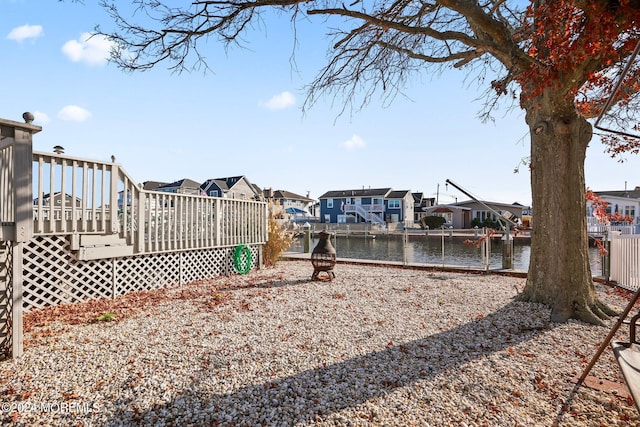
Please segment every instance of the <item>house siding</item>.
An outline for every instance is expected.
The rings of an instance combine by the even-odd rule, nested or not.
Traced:
[[[331,191],[320,197],[320,222],[327,223],[337,223],[341,215],[347,215],[354,218],[355,222],[364,222],[362,218],[357,215],[347,214],[344,212],[343,205],[351,205],[355,204],[365,206],[375,205],[378,200],[382,201],[384,211],[378,214],[387,222],[397,221],[405,223],[406,226],[413,226],[414,222],[414,199],[411,191],[393,191],[389,188],[382,189],[366,190],[353,190]],[[389,208],[389,202],[393,200],[392,205],[396,204],[398,206]]]

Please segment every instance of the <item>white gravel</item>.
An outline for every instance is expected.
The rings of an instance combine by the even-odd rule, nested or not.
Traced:
[[[561,410],[585,364],[590,360],[609,329],[576,322],[551,325],[547,307],[514,301],[513,297],[524,285],[524,278],[338,264],[334,281],[309,281],[313,269],[308,261],[286,261],[273,268],[158,292],[167,297],[113,322],[84,322],[76,325],[59,319],[27,332],[24,357],[0,362],[0,425],[95,426],[137,425],[314,426],[632,426],[640,420],[634,407],[626,398],[610,391],[580,387],[565,412]],[[591,373],[600,379],[621,381],[618,369],[608,348]],[[627,301],[598,284],[603,300],[621,310]],[[115,299],[112,311],[124,310]]]

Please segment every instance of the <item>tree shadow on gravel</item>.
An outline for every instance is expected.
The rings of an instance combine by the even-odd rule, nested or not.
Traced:
[[[160,419],[169,424],[173,422],[231,426],[288,425],[307,423],[387,394],[399,388],[455,370],[472,360],[478,359],[530,340],[554,326],[543,318],[536,324],[525,323],[523,314],[532,307],[525,303],[511,302],[495,312],[455,328],[401,345],[391,345],[383,350],[366,354],[337,363],[303,371],[291,376],[263,383],[247,385],[231,393],[215,393],[210,390],[212,382],[219,382],[213,369],[203,369],[197,373],[189,389],[165,404],[153,406],[145,413],[134,413],[130,407],[135,401],[123,403],[112,424],[146,423]],[[181,407],[186,418],[175,420],[168,414],[173,414]],[[497,330],[496,326],[506,322],[514,326],[509,330]],[[199,414],[193,420],[186,414]]]

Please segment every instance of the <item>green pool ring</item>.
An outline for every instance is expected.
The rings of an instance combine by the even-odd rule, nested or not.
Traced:
[[[239,245],[235,247],[233,256],[233,260],[235,269],[238,273],[242,274],[246,274],[250,270],[253,258],[251,250],[245,245]],[[243,264],[243,257],[247,261]]]

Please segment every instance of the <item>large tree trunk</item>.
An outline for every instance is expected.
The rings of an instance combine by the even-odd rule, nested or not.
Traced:
[[[588,250],[588,238],[586,226],[586,195],[584,169],[586,150],[592,136],[592,126],[583,118],[578,116],[573,105],[555,100],[547,94],[540,97],[539,102],[527,109],[527,120],[531,133],[531,173],[533,224],[530,262],[527,283],[521,296],[522,300],[547,304],[552,308],[551,321],[562,322],[573,317],[590,323],[603,324],[601,320],[614,313],[598,300],[592,278]]]

